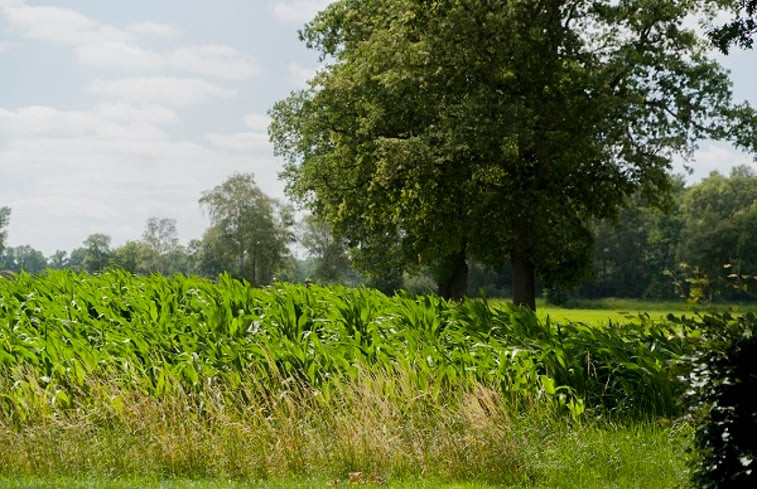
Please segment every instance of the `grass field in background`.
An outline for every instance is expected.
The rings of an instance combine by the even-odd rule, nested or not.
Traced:
[[[537,316],[544,321],[548,316],[551,321],[561,322],[568,321],[581,322],[594,325],[600,325],[607,324],[609,320],[614,323],[618,322],[637,321],[641,315],[647,316],[653,321],[661,321],[671,314],[677,316],[691,316],[711,310],[722,311],[731,311],[737,314],[757,310],[757,304],[727,304],[705,305],[691,305],[681,301],[649,301],[630,299],[607,298],[592,300],[574,300],[565,306],[556,306],[547,304],[541,300],[537,301]]]
[[[636,321],[642,313],[647,314],[651,320],[655,321],[664,319],[669,314],[679,315],[692,313],[689,311],[669,310],[661,311],[622,310],[596,309],[581,309],[565,308],[553,306],[545,306],[538,309],[537,315],[542,321],[548,318],[552,322],[580,322],[598,326],[607,324],[609,322]]]

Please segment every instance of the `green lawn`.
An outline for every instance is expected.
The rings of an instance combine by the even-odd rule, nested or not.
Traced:
[[[649,315],[652,320],[662,320],[669,314],[681,315],[684,314],[692,314],[692,311],[677,310],[655,311],[646,312],[641,310],[611,309],[582,309],[564,308],[552,306],[548,306],[537,309],[537,314],[539,318],[543,320],[548,318],[552,321],[562,322],[565,321],[582,322],[595,325],[605,324],[609,321],[616,322],[632,320],[638,319],[640,314],[644,313]]]
[[[599,325],[605,324],[609,321],[618,322],[638,319],[641,314],[648,315],[651,320],[663,320],[670,314],[678,316],[693,316],[699,311],[707,311],[709,307],[713,307],[717,310],[730,310],[738,313],[755,310],[755,304],[721,304],[714,306],[694,306],[681,302],[672,301],[658,302],[629,299],[608,298],[600,300],[576,300],[567,306],[563,307],[548,305],[542,301],[537,301],[537,314],[540,319],[548,318],[552,321],[571,321]]]

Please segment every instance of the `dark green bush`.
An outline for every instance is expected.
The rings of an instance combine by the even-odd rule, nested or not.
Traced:
[[[693,486],[698,489],[745,488],[757,488],[757,397],[757,319],[752,312],[736,319],[724,313],[703,317],[704,348],[695,356],[691,377],[690,401],[693,416],[698,425],[695,436],[694,449],[696,454],[692,478]]]
[[[570,298],[570,292],[563,287],[558,286],[546,287],[543,292],[543,296],[546,302],[551,305],[558,306],[564,306],[569,302]]]

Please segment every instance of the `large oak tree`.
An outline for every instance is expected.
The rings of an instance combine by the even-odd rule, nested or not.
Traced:
[[[752,149],[757,119],[749,106],[732,104],[730,83],[725,71],[706,56],[707,46],[683,21],[703,8],[720,6],[724,1],[634,0],[343,0],[333,3],[306,26],[300,35],[308,46],[320,52],[325,64],[304,91],[296,92],[273,106],[270,134],[277,153],[289,159],[284,172],[290,194],[306,203],[352,246],[355,256],[401,255],[406,266],[425,265],[434,269],[442,296],[461,297],[465,290],[468,257],[492,264],[513,263],[513,302],[533,308],[535,276],[553,284],[574,282],[591,263],[591,219],[614,215],[628,196],[640,190],[650,196],[665,195],[670,185],[667,174],[676,155],[689,155],[701,138],[728,139]]]

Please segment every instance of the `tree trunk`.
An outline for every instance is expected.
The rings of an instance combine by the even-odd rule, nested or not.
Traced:
[[[535,270],[533,265],[528,257],[527,253],[520,250],[514,250],[511,255],[512,269],[512,279],[511,290],[513,303],[517,306],[521,306],[526,307],[534,311],[536,310],[535,301]]]
[[[438,284],[438,295],[446,299],[462,300],[467,289],[468,269],[464,246],[462,250],[452,255],[445,257],[440,264],[437,280]]]

